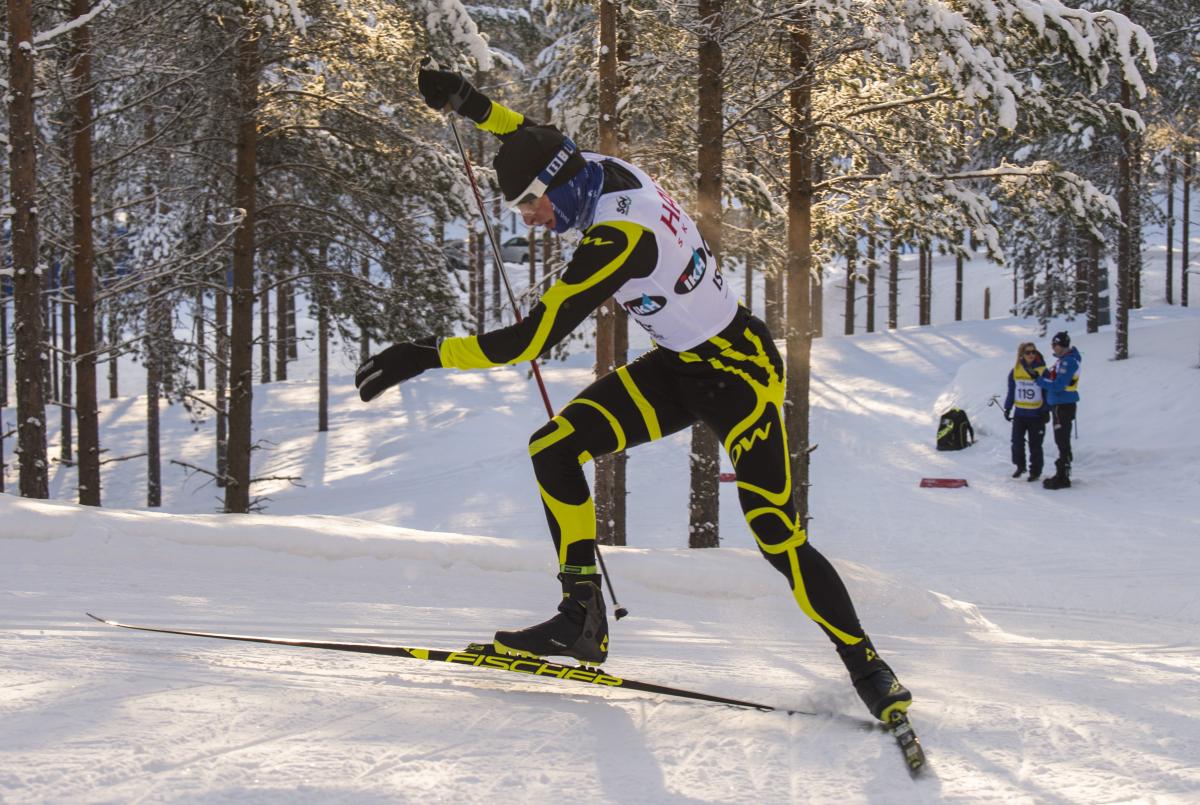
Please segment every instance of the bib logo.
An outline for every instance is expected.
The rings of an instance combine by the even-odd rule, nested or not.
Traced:
[[[667,301],[665,297],[657,296],[653,297],[643,294],[640,300],[631,300],[623,303],[623,305],[632,315],[639,316],[648,316],[658,312],[664,308]]]
[[[693,251],[692,258],[680,276],[674,288],[675,294],[685,294],[691,292],[699,285],[706,273],[707,265],[705,255],[702,249],[697,248]]]
[[[618,198],[617,205],[617,212],[622,215],[628,215],[631,205],[631,200],[629,196],[623,195]]]

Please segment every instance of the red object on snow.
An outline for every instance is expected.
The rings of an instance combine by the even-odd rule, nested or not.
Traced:
[[[721,472],[719,475],[719,482],[732,482],[736,481],[736,474],[731,472]]]
[[[953,488],[968,487],[967,479],[943,478],[922,478],[920,482],[920,487],[925,488]]]

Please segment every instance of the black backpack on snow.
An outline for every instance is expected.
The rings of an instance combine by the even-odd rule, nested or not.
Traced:
[[[975,439],[973,429],[965,412],[959,408],[952,408],[941,415],[937,433],[937,447],[938,451],[955,450],[961,450],[974,443]]]

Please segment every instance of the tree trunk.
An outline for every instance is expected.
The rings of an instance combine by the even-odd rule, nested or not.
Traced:
[[[371,338],[369,329],[364,322],[360,327],[359,354],[359,360],[360,364],[368,360],[371,354]],[[361,260],[361,266],[362,276],[369,281],[370,275],[370,263],[368,258],[364,256]]]
[[[964,274],[964,260],[961,254],[956,254],[955,259],[955,321],[961,321],[963,316]]]
[[[205,296],[204,288],[200,287],[195,291],[194,315],[196,354],[195,362],[196,376],[196,389],[201,390],[206,390],[206,361],[205,357],[206,337],[205,317],[206,313]]]
[[[1088,333],[1097,333],[1099,328],[1099,313],[1100,267],[1101,245],[1099,240],[1089,235],[1087,243],[1087,320],[1086,327]]]
[[[1134,264],[1132,252],[1133,248],[1132,231],[1133,188],[1132,183],[1133,135],[1125,125],[1121,123],[1119,132],[1118,179],[1117,198],[1121,216],[1121,223],[1118,235],[1117,298],[1115,316],[1115,360],[1123,360],[1129,358],[1128,328]],[[1122,80],[1121,93],[1121,104],[1126,108],[1132,108],[1132,92],[1129,83]]]
[[[867,282],[866,305],[866,332],[871,333],[875,332],[876,322],[876,313],[877,259],[877,238],[873,229],[868,236],[867,247]]]
[[[222,266],[218,272],[220,290],[216,293],[214,314],[215,318],[215,370],[214,375],[216,419],[215,423],[216,447],[216,485],[221,488],[226,487],[228,444],[228,383],[230,350],[229,337],[229,305],[228,270]]]
[[[1180,306],[1189,307],[1190,243],[1190,191],[1194,164],[1193,159],[1193,150],[1189,147],[1184,158],[1182,181],[1182,210],[1181,233],[1180,274]]]
[[[147,308],[145,361],[146,379],[147,487],[147,507],[154,508],[162,505],[160,402],[162,387],[162,370],[166,363],[162,355],[165,342],[170,336],[170,305],[161,297],[162,289],[157,280],[147,287],[148,301]]]
[[[697,226],[718,264],[722,254],[722,233],[723,129],[723,56],[721,39],[723,24],[723,0],[699,0],[698,13],[700,25],[697,123],[698,128],[697,177]],[[716,434],[706,425],[698,423],[692,427],[691,444],[689,514],[689,548],[719,547],[719,499],[720,445]]]
[[[271,363],[271,336],[270,295],[271,273],[263,269],[260,273],[260,288],[258,296],[259,309],[260,353],[260,383],[271,383],[272,372]]]
[[[292,274],[292,255],[290,249],[284,248],[280,253],[275,275],[277,283],[276,292],[275,337],[274,341],[275,353],[275,378],[281,382],[287,379],[287,370],[288,354],[287,350],[288,334],[287,296],[290,283],[289,278]]]
[[[1174,223],[1175,213],[1174,209],[1175,173],[1176,158],[1172,152],[1168,152],[1167,158],[1166,193],[1166,216],[1165,229],[1166,251],[1165,280],[1165,300],[1168,305],[1174,304],[1173,294],[1174,246]]]
[[[8,393],[8,311],[9,281],[7,276],[0,276],[0,408],[9,407]],[[0,472],[0,483],[2,483],[2,472]],[[0,432],[3,432],[3,426],[0,424]]]
[[[789,156],[787,323],[786,338],[787,386],[785,400],[788,441],[797,512],[801,523],[806,526],[809,518],[808,490],[809,486],[810,440],[809,406],[811,349],[814,325],[810,291],[813,281],[812,250],[812,204],[813,200],[812,121],[811,93],[813,74],[809,53],[811,45],[811,20],[807,11],[801,10],[790,31],[790,64],[792,74],[798,81],[789,92],[791,119],[788,136]]]
[[[329,351],[330,328],[328,280],[325,274],[328,269],[328,244],[323,240],[319,247],[318,277],[313,281],[314,299],[317,311],[318,363],[318,432],[327,432],[329,428]]]
[[[598,58],[598,122],[599,148],[602,153],[617,155],[620,147],[618,133],[620,126],[617,108],[619,89],[617,34],[619,25],[617,0],[599,0],[599,27],[600,51]],[[626,545],[625,501],[626,495],[625,477],[627,456],[623,453],[596,457],[594,475],[598,541],[603,544]],[[622,339],[618,332],[623,323],[614,300],[610,299],[597,311],[595,375],[602,378],[624,362],[624,355],[619,355],[619,343]],[[627,332],[624,339],[627,344]]]
[[[119,364],[119,352],[118,343],[121,335],[118,317],[114,305],[109,314],[106,343],[111,349],[108,365],[107,374],[109,399],[117,399],[119,395]]]
[[[894,330],[898,325],[898,293],[899,271],[899,244],[893,232],[889,241],[888,274],[888,328]]]
[[[38,265],[36,134],[34,115],[34,58],[30,0],[7,0],[9,57],[8,124],[10,167],[11,240],[14,298],[15,356],[20,495],[31,498],[48,498],[48,477],[45,412],[46,398],[46,350],[42,296],[43,277]]]
[[[855,331],[855,319],[856,271],[857,249],[856,244],[851,246],[846,255],[846,265],[844,311],[844,335],[853,335]]]
[[[72,395],[73,380],[72,361],[73,357],[72,334],[72,306],[68,301],[72,288],[68,281],[67,270],[64,264],[60,289],[61,343],[62,355],[60,367],[61,374],[60,395],[59,399],[61,416],[60,449],[60,457],[63,462],[69,464],[73,462],[73,446],[74,436],[72,422],[75,414]]]
[[[261,69],[259,49],[259,13],[249,0],[243,0],[242,11],[243,29],[238,43],[235,84],[237,95],[238,124],[234,181],[234,207],[243,210],[244,216],[233,235],[233,285],[231,319],[228,468],[229,481],[225,490],[225,512],[244,513],[250,509],[250,495],[252,432],[252,381],[255,237],[256,219],[257,129],[258,88]]]
[[[101,505],[101,485],[96,356],[95,287],[94,283],[95,263],[92,198],[92,153],[91,30],[89,25],[81,25],[72,30],[72,76],[75,94],[72,124],[72,204],[75,341],[75,416],[78,427],[78,500],[82,505]],[[92,0],[72,0],[72,15],[77,18],[89,13]]]

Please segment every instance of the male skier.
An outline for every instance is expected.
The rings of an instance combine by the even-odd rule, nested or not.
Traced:
[[[604,662],[608,652],[608,627],[597,567],[595,510],[582,466],[591,459],[669,435],[702,421],[718,434],[735,468],[740,503],[762,554],[789,580],[797,605],[831,638],[856,690],[874,716],[886,722],[909,707],[912,697],[864,634],[845,586],[831,563],[810,544],[795,509],[783,418],[784,366],[766,326],[737,301],[694,223],[680,205],[647,174],[623,160],[580,150],[554,127],[539,125],[488,98],[457,73],[422,68],[417,84],[425,100],[434,110],[449,107],[503,141],[493,163],[506,202],[521,213],[526,224],[584,233],[567,267],[521,323],[471,337],[429,338],[397,344],[366,360],[355,379],[363,402],[430,368],[472,369],[522,363],[544,354],[612,296],[652,336],[655,348],[591,384],[530,438],[529,449],[549,527],[558,554],[562,599],[553,618],[525,629],[495,632],[494,647],[500,653],[569,656],[590,664]]]

